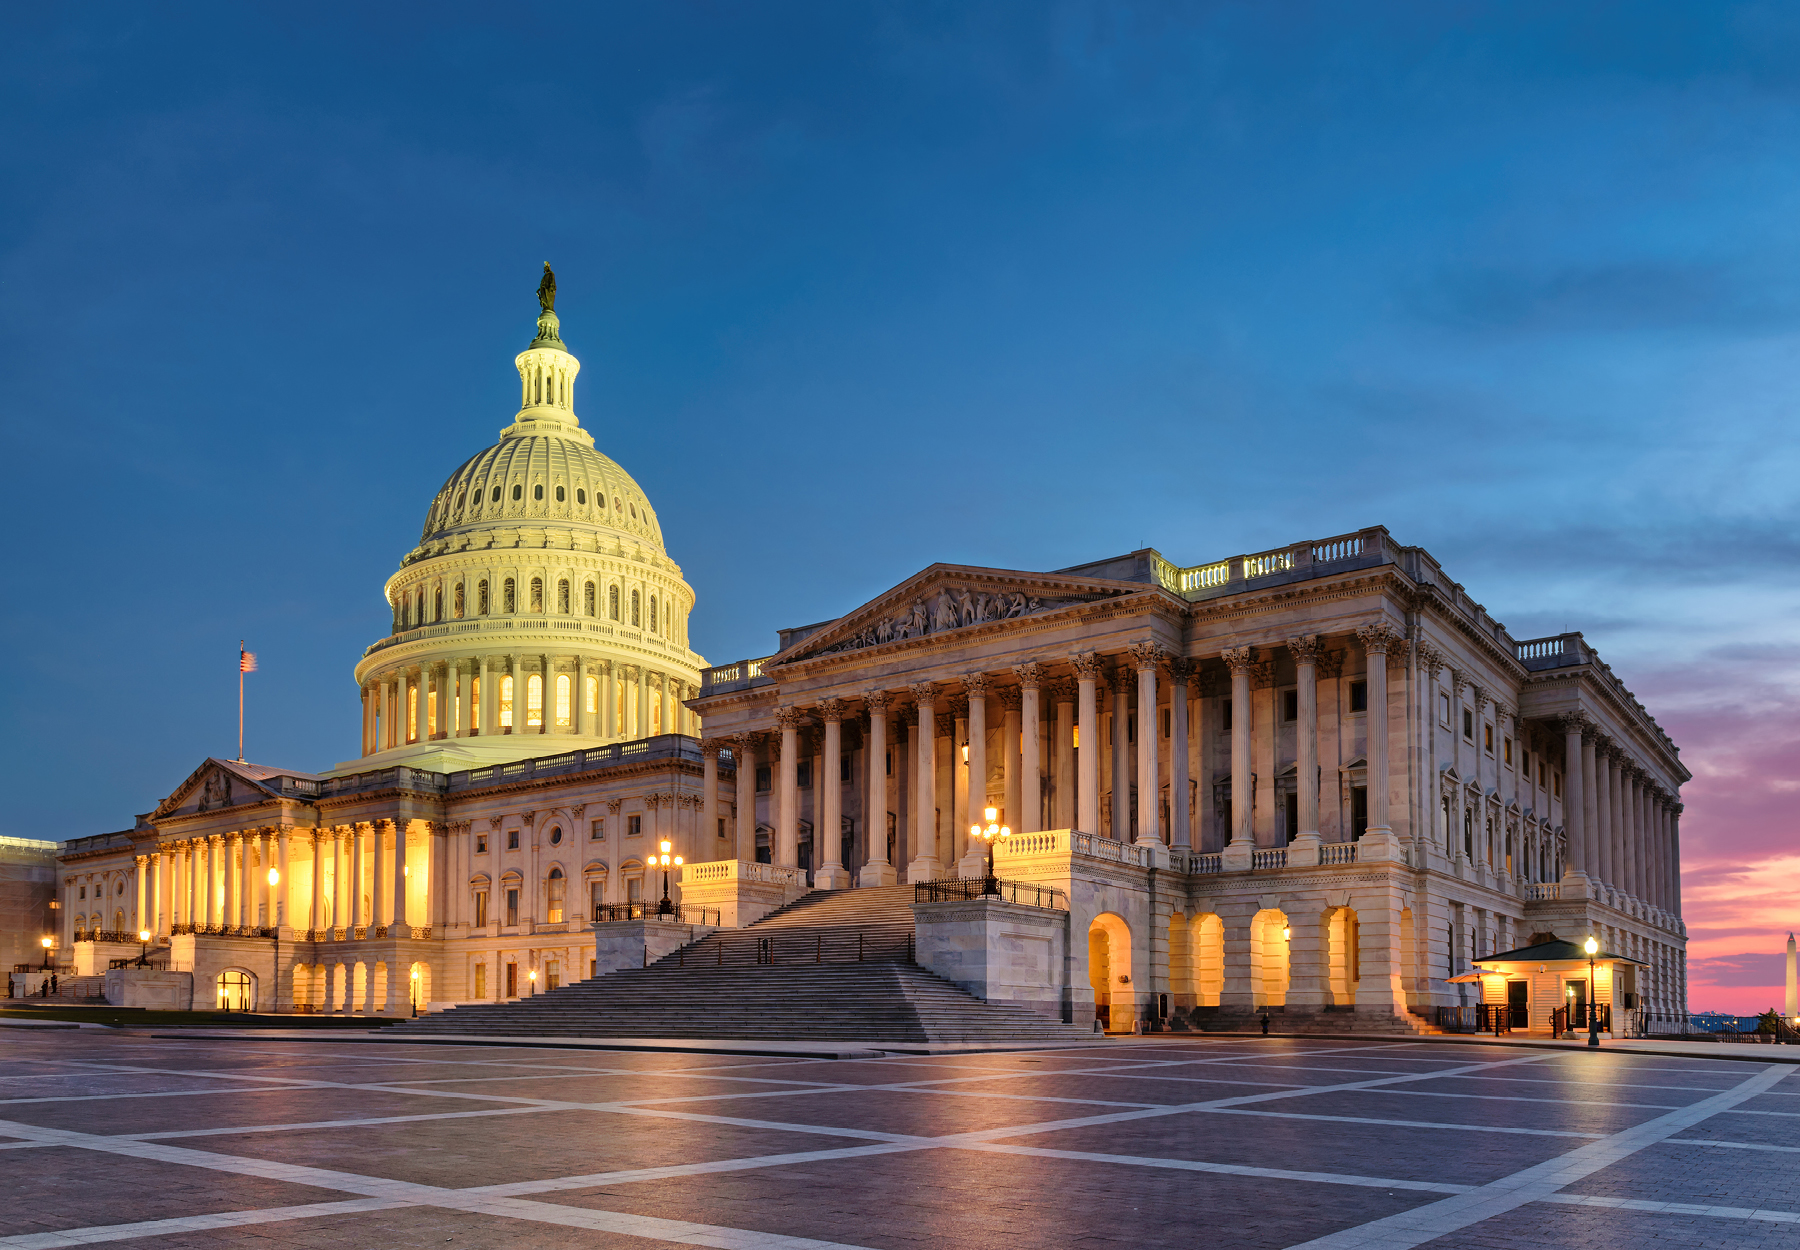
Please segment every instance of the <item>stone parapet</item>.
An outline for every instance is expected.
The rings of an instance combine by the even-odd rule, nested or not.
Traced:
[[[993,898],[914,904],[916,963],[983,1000],[1023,1007],[1051,1019],[1070,1022],[1072,1004],[1068,989],[1069,912],[1016,904]]]
[[[601,923],[594,925],[595,947],[595,975],[603,975],[629,968],[642,968],[715,931],[715,927],[685,923],[676,918],[651,915],[642,919]]]
[[[804,872],[799,868],[736,860],[684,864],[680,870],[680,895],[683,906],[716,910],[720,913],[719,927],[745,927],[808,892]]]

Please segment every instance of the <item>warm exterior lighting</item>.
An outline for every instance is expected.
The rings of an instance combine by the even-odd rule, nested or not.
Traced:
[[[660,842],[660,854],[652,857],[652,863],[663,867],[663,893],[657,909],[659,916],[673,916],[674,908],[668,892],[668,870],[670,866],[678,867],[684,862],[680,855],[671,855],[672,842],[665,839]]]
[[[139,931],[140,943],[147,943],[150,937],[150,932],[146,929],[142,929]]]
[[[966,765],[969,761],[969,744],[965,743],[961,747],[961,762]]]
[[[1599,1028],[1597,1006],[1594,989],[1595,973],[1595,957],[1599,948],[1596,938],[1591,935],[1584,941],[1584,948],[1588,956],[1590,965],[1587,995],[1587,1010],[1589,1022],[1589,1035],[1587,1045],[1591,1048],[1599,1048]]]
[[[1291,925],[1284,925],[1282,932],[1283,941],[1287,941],[1291,940]]]
[[[270,868],[267,875],[268,883],[271,887],[278,886],[280,879],[280,875],[278,869]]]
[[[1585,940],[1584,948],[1587,954],[1591,957],[1597,953],[1598,949],[1598,944],[1595,938],[1591,936]]]
[[[41,939],[41,944],[45,952],[43,968],[48,971],[50,965],[50,952],[53,944],[53,940],[51,936],[46,936]]]
[[[998,824],[999,809],[988,805],[984,810],[984,816],[988,822],[986,826],[972,825],[970,831],[972,840],[983,840],[987,845],[987,868],[983,886],[983,895],[1000,895],[999,885],[994,868],[994,843],[998,840],[1005,840],[1011,836],[1011,828]]]

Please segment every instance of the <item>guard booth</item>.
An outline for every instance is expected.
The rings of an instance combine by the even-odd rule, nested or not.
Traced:
[[[1491,1011],[1499,1011],[1512,1031],[1570,1037],[1587,1035],[1590,1017],[1598,1017],[1602,1037],[1641,1036],[1646,1025],[1637,987],[1638,962],[1613,952],[1598,949],[1590,956],[1583,942],[1560,940],[1551,935],[1534,935],[1545,939],[1525,947],[1476,960],[1474,976],[1479,978],[1482,1005]]]

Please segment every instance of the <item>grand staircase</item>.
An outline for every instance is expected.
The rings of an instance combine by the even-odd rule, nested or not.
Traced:
[[[1055,1022],[1021,1008],[987,1003],[913,964],[912,886],[810,892],[746,929],[719,930],[643,968],[625,969],[514,1002],[462,1006],[394,1026],[398,1033],[549,1037],[812,1040],[908,1043],[1065,1043],[1092,1038],[1088,1031]]]

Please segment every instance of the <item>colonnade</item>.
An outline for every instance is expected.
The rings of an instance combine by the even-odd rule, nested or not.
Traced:
[[[362,755],[367,755],[419,741],[499,734],[571,734],[593,738],[634,740],[665,733],[698,733],[698,719],[684,704],[698,689],[687,680],[643,666],[548,653],[431,661],[390,671],[365,684],[362,693]]]
[[[1672,915],[1680,914],[1679,818],[1684,806],[1660,787],[1627,751],[1598,729],[1589,717],[1577,713],[1559,719],[1565,742],[1564,804],[1570,875],[1577,873]]]

